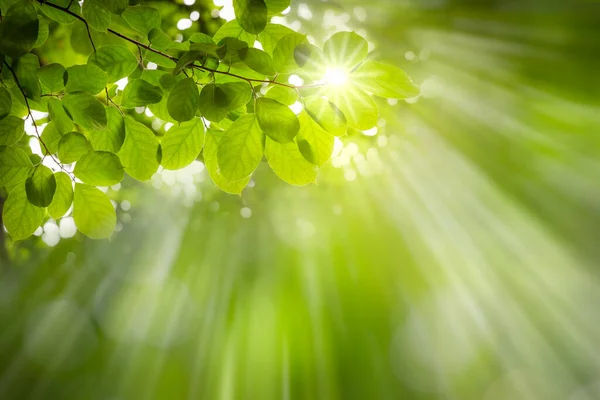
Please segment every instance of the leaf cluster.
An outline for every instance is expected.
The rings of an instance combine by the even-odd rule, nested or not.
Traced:
[[[308,41],[307,37],[283,25],[270,23],[270,17],[289,7],[289,0],[234,0],[236,19],[225,23],[212,37],[198,32],[185,41],[175,42],[165,31],[158,9],[142,5],[130,5],[127,0],[86,0],[82,7],[73,0],[1,0],[0,45],[0,184],[9,194],[1,218],[15,241],[27,238],[49,217],[59,219],[70,211],[80,232],[92,238],[110,237],[116,225],[116,212],[103,188],[118,184],[127,175],[142,182],[151,178],[160,168],[178,170],[201,158],[215,184],[225,192],[239,194],[246,187],[254,171],[264,159],[277,176],[290,184],[300,186],[315,182],[319,168],[331,158],[335,136],[343,136],[350,130],[365,130],[377,125],[378,109],[373,97],[404,98],[418,95],[418,88],[403,71],[394,66],[368,59],[368,43],[355,32],[337,32],[319,48]],[[34,50],[52,38],[53,25],[83,24],[91,46],[85,63],[63,66],[60,59],[41,64]],[[146,106],[157,118],[174,124],[163,136],[137,119],[133,109]],[[33,138],[39,142],[43,157],[31,153],[23,120],[29,116],[35,127]],[[343,85],[334,85],[327,79],[333,70],[348,77]],[[37,127],[31,110],[48,113],[47,124]],[[95,45],[96,35],[112,36],[119,41]],[[306,82],[298,87],[288,83],[292,74]],[[122,91],[118,89],[124,78],[128,82]]]

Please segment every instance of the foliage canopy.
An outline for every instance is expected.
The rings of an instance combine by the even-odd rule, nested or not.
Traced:
[[[82,6],[74,0],[0,0],[0,185],[8,195],[3,212],[3,222],[15,241],[31,236],[46,218],[61,218],[71,209],[74,220],[80,232],[95,239],[110,237],[116,223],[115,209],[101,187],[116,185],[127,175],[144,182],[161,168],[173,170],[182,169],[197,159],[203,161],[213,182],[225,192],[240,194],[264,157],[275,174],[293,186],[315,183],[319,167],[332,156],[334,136],[344,136],[349,129],[368,130],[377,124],[378,112],[373,96],[401,99],[418,95],[418,87],[397,67],[369,59],[367,41],[354,32],[338,32],[326,41],[322,49],[310,43],[306,36],[285,26],[271,23],[270,18],[288,8],[290,0],[233,0],[236,19],[226,23],[212,36],[197,32],[185,40],[172,40],[157,9],[128,0],[85,0]],[[62,40],[54,34],[59,25],[72,25],[71,46],[87,56],[87,63],[62,66],[60,57],[40,63],[37,50],[49,40]],[[156,117],[175,125],[163,136],[139,120],[133,108],[148,107]],[[31,112],[48,112],[47,123],[38,125]],[[32,153],[30,138],[38,141],[43,155]],[[34,125],[35,135],[25,135],[25,119]],[[304,80],[302,86],[288,83],[292,73]],[[343,81],[327,79],[331,72],[348,77]],[[126,77],[126,87],[118,89]]]

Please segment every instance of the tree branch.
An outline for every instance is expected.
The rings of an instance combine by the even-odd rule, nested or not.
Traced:
[[[64,167],[52,154],[45,143],[42,139],[40,134],[38,128],[37,124],[34,118],[25,92],[23,88],[20,83],[16,74],[10,65],[4,60],[4,65],[6,66],[13,76],[16,83],[24,99],[28,112],[28,116],[30,117],[38,140],[46,151],[46,154],[43,156],[49,155],[60,168],[71,177],[72,181],[74,178]]]
[[[23,88],[20,83],[16,74],[10,65],[5,61],[4,62],[5,65],[11,73],[20,91],[23,96],[28,112],[28,114],[31,119],[38,139],[48,154],[51,154],[49,150],[44,142],[41,138],[37,125],[34,118],[28,101],[27,96]]]
[[[287,84],[273,80],[266,80],[247,78],[243,76],[232,73],[228,71],[221,71],[194,64],[191,64],[192,68],[197,69],[215,74],[220,74],[229,76],[249,82],[268,84],[273,84],[297,90],[298,89],[319,87],[324,84],[318,84],[298,86]],[[162,56],[175,62],[179,62],[178,58],[155,49],[134,39],[128,37],[110,28],[106,30],[114,35],[135,45]],[[49,2],[45,2],[42,0],[36,0],[40,3],[62,11],[85,23],[89,33],[89,27],[85,18],[64,7]]]

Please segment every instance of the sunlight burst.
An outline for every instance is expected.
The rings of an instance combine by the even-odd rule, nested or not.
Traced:
[[[327,68],[326,73],[323,80],[327,84],[338,86],[344,85],[348,80],[348,72],[340,68]]]

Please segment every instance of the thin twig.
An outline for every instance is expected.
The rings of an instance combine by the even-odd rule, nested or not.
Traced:
[[[316,84],[299,86],[278,82],[274,80],[265,80],[249,78],[226,71],[221,71],[194,64],[191,64],[191,67],[216,74],[220,74],[229,76],[249,82],[278,85],[292,89],[297,89],[314,88],[323,86],[324,84],[320,83]],[[168,54],[155,49],[134,39],[128,37],[110,28],[106,30],[116,36],[120,37],[120,38],[154,53],[176,62],[180,60],[176,57],[172,56]],[[41,3],[62,11],[76,18],[85,23],[87,28],[87,21],[81,16],[64,7],[59,6],[55,4],[38,0]]]
[[[38,141],[41,143],[45,150],[44,158],[49,155],[55,163],[68,175],[71,176],[61,163],[56,159],[50,151],[45,143],[42,139],[38,129],[38,127],[32,113],[27,96],[23,88],[20,83],[16,74],[10,65],[4,60],[5,67],[6,66],[13,76],[16,83],[23,97],[28,111],[28,115],[31,119]]]
[[[28,101],[27,96],[23,88],[20,83],[16,74],[10,65],[4,60],[5,67],[6,66],[13,76],[16,83],[20,91],[23,96],[26,106],[28,110],[28,114],[32,121],[36,135],[38,139],[43,146],[47,153],[50,154],[50,152],[43,140],[42,141],[41,136],[39,133],[37,125],[34,118]]]

